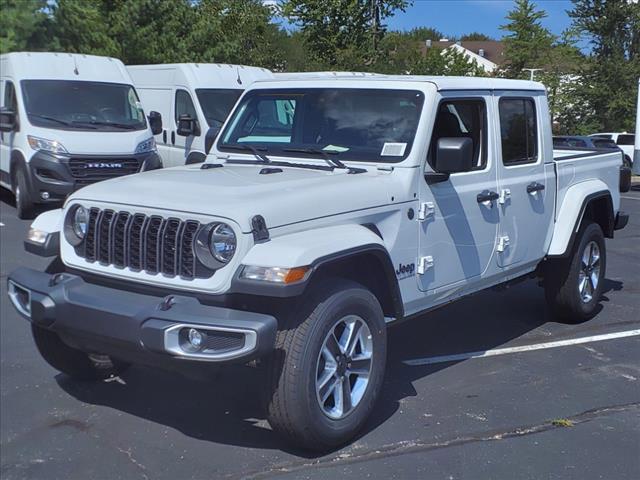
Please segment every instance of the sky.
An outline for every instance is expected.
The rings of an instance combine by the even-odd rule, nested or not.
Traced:
[[[514,4],[513,0],[414,0],[412,6],[407,9],[405,13],[399,12],[386,22],[390,30],[409,30],[413,28],[422,26],[433,27],[449,36],[457,36],[475,31],[500,39],[504,33],[498,27],[505,23],[505,17],[508,11],[512,9]],[[570,25],[571,20],[565,11],[572,8],[572,2],[568,0],[534,0],[537,7],[547,12],[548,17],[543,20],[543,25],[553,33],[558,35]]]

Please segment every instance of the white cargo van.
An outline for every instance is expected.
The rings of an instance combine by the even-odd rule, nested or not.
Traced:
[[[263,68],[224,64],[208,64],[185,63],[181,64],[141,65],[127,66],[145,109],[159,111],[165,119],[165,127],[155,138],[164,166],[173,166],[203,162],[217,134],[229,113],[244,90],[256,80],[273,78],[272,71]]]
[[[0,185],[15,192],[18,216],[25,219],[30,215],[35,204],[60,203],[69,194],[83,186],[101,180],[161,167],[152,131],[162,131],[161,116],[154,111],[147,121],[130,77],[121,61],[113,58],[63,53],[39,53],[17,52],[0,55]]]

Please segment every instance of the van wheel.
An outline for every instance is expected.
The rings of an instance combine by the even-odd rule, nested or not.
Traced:
[[[545,273],[545,291],[547,302],[556,318],[567,323],[578,323],[589,319],[594,316],[602,293],[606,267],[606,255],[604,237],[601,227],[597,223],[589,222],[582,226],[578,234],[577,243],[568,259],[551,260]]]
[[[372,410],[381,390],[386,362],[386,327],[382,310],[375,296],[360,285],[351,281],[335,280],[326,284],[308,296],[300,312],[311,312],[294,326],[282,329],[278,334],[275,351],[269,361],[270,397],[268,408],[268,420],[273,429],[287,438],[296,446],[307,449],[322,451],[342,445],[354,437],[363,426]]]
[[[16,172],[14,188],[15,201],[18,219],[29,219],[33,218],[34,209],[34,205],[30,197],[25,175],[23,171],[20,169]]]
[[[631,159],[628,155],[624,155],[623,164],[623,166],[630,168],[632,168],[632,163]]]
[[[40,354],[49,365],[75,380],[84,381],[95,381],[118,375],[128,368],[129,364],[113,359],[105,355],[90,354],[71,347],[64,343],[56,333],[42,328],[32,324],[32,334],[37,347]]]

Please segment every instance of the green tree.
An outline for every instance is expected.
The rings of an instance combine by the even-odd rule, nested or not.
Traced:
[[[80,2],[73,0],[57,0],[52,9],[53,33],[55,37],[52,43],[56,46],[52,49],[68,52],[112,56],[118,56],[118,47],[111,35],[105,18],[102,0],[87,0]]]
[[[523,78],[527,75],[523,72],[523,68],[541,68],[548,59],[547,57],[554,41],[553,35],[542,25],[541,20],[547,16],[546,12],[537,9],[534,3],[529,0],[516,0],[514,9],[509,11],[506,18],[509,22],[499,28],[508,33],[502,38],[505,45],[505,55],[508,60],[504,68],[504,75],[510,78]]]
[[[382,22],[399,10],[404,11],[408,4],[407,0],[285,0],[282,4],[282,14],[298,26],[303,34],[310,53],[321,62],[332,68],[363,68],[377,59],[378,48],[386,29]]]
[[[576,93],[577,100],[588,104],[590,108],[585,114],[584,121],[595,130],[634,130],[635,109],[637,98],[637,82],[640,75],[640,3],[626,0],[574,0],[574,8],[569,13],[573,20],[575,30],[590,41],[593,51],[580,72],[581,86]]]
[[[495,41],[495,39],[485,34],[478,32],[470,32],[472,33],[465,34],[460,37],[460,41]]]
[[[45,44],[48,25],[48,18],[45,12],[47,5],[46,0],[0,0],[0,53],[23,50],[40,50]]]

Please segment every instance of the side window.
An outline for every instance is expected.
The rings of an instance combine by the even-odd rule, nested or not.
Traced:
[[[507,166],[519,164],[532,163],[537,162],[537,128],[535,104],[532,98],[501,98],[499,104],[499,109],[503,165]]]
[[[175,100],[175,117],[176,125],[180,115],[189,114],[192,118],[197,120],[197,115],[194,104],[188,92],[184,90],[177,90]]]
[[[474,170],[480,170],[485,168],[487,162],[486,147],[487,136],[486,131],[486,106],[485,101],[478,99],[445,100],[439,105],[427,159],[432,168],[435,168],[435,155],[439,138],[462,137],[470,138],[473,142],[474,150]]]

